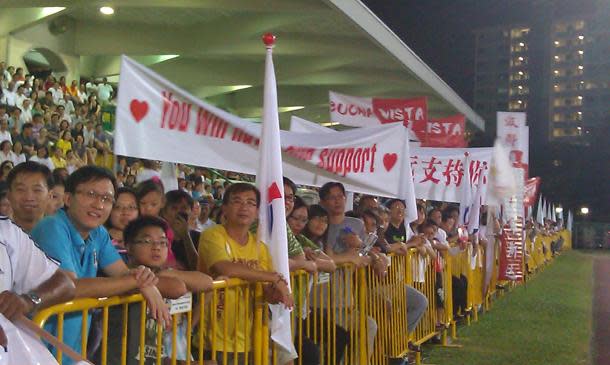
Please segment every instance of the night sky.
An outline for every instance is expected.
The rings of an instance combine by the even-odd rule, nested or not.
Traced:
[[[472,107],[474,96],[474,29],[485,27],[524,23],[534,26],[545,17],[558,18],[586,16],[594,12],[596,2],[610,6],[610,0],[447,0],[362,0],[366,5],[385,23],[426,63]],[[532,175],[542,177],[542,194],[554,200],[564,202],[568,208],[578,209],[582,206],[592,207],[592,218],[610,222],[610,184],[602,177],[605,183],[599,184],[600,176],[607,176],[610,180],[610,170],[607,156],[610,156],[610,145],[607,140],[598,141],[595,146],[586,147],[569,145],[562,143],[549,144],[542,130],[530,137],[530,171]],[[492,139],[482,141],[474,145],[490,146]],[[553,162],[559,159],[564,163],[559,167],[553,166]]]
[[[426,1],[416,0],[362,0],[366,5],[385,23],[470,105],[473,106],[474,72],[474,29],[482,27],[516,23],[517,22],[535,22],[535,8],[548,8],[559,16],[563,14],[574,14],[591,12],[593,0],[563,0],[559,1],[543,0],[430,0]]]

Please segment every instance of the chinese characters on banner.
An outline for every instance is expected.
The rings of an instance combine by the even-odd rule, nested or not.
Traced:
[[[482,202],[486,204],[486,192],[491,164],[492,148],[437,148],[411,147],[411,166],[416,198],[421,199],[454,202],[461,202],[462,184],[469,183],[472,187],[472,191],[477,191],[479,182],[483,185],[481,192]],[[471,181],[466,182],[464,178],[465,174],[465,153],[469,154],[467,166]]]
[[[503,205],[504,213],[504,224],[500,240],[500,255],[499,276],[498,280],[522,281],[524,276],[524,247],[525,237],[524,232],[525,214],[522,194],[515,194],[504,201]],[[515,174],[518,179],[516,191],[522,192],[524,188],[523,170],[519,168],[515,168]]]
[[[524,205],[527,207],[533,207],[536,201],[541,180],[540,177],[529,178],[525,183],[524,188]]]
[[[520,168],[524,170],[524,178],[528,179],[529,159],[529,128],[526,124],[526,113],[520,112],[497,112],[497,136],[510,151],[510,159],[514,167]]]
[[[413,142],[410,146],[410,162],[415,189],[415,198],[454,202],[461,202],[462,184],[464,180],[464,169],[465,153],[469,154],[469,168],[471,191],[478,191],[479,180],[482,184],[481,197],[484,205],[486,201],[486,191],[488,182],[493,148],[437,148],[417,147]],[[337,136],[338,132],[332,129],[323,127],[318,124],[293,116],[291,120],[290,131],[305,133],[329,133]]]
[[[115,153],[119,155],[203,166],[244,173],[255,174],[259,158],[260,125],[240,118],[200,100],[124,55],[122,59],[115,134]],[[319,186],[329,181],[340,181],[351,191],[374,195],[408,199],[410,205],[415,206],[410,166],[410,157],[407,129],[398,124],[386,124],[364,129],[355,129],[338,133],[300,133],[280,131],[284,174],[299,184]],[[135,135],[139,138],[129,138]]]

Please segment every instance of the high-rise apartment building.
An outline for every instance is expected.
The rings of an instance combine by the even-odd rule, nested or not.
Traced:
[[[487,129],[494,130],[496,111],[524,111],[528,113],[528,121],[540,133],[546,132],[546,141],[563,141],[578,144],[587,144],[589,135],[610,122],[610,35],[610,7],[591,16],[575,18],[562,18],[548,17],[535,24],[522,24],[480,29],[475,32],[475,81],[474,108],[488,123]]]

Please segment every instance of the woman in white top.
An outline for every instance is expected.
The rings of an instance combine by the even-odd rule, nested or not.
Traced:
[[[37,155],[30,158],[30,161],[38,162],[39,163],[46,166],[52,171],[54,170],[54,165],[51,159],[49,158],[48,153],[48,148],[45,146],[40,146],[37,150]]]
[[[21,142],[18,141],[17,140],[13,146],[13,162],[15,166],[21,163],[26,161],[26,156],[23,152],[23,147]]]
[[[14,153],[12,151],[12,144],[9,140],[5,140],[0,143],[0,163],[1,163],[8,160],[9,161],[13,161],[13,157]]]

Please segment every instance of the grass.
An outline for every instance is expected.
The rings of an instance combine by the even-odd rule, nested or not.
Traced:
[[[593,279],[592,264],[594,255],[570,251],[560,256],[549,266],[529,281],[526,286],[520,286],[495,301],[490,312],[480,315],[478,323],[473,323],[470,327],[462,326],[458,328],[458,339],[456,343],[463,345],[463,348],[444,348],[427,346],[424,350],[425,363],[443,365],[550,365],[561,364],[572,365],[591,365],[590,340],[592,336],[592,313]]]

